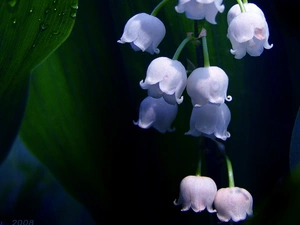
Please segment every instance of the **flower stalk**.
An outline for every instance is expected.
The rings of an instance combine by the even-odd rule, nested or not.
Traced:
[[[199,38],[202,38],[202,47],[203,51],[204,63],[204,67],[208,67],[210,66],[210,62],[209,57],[208,48],[206,36],[206,29],[204,28],[203,27],[199,35]]]
[[[178,47],[175,53],[174,54],[172,59],[174,60],[178,60],[180,54],[182,50],[188,42],[194,39],[196,39],[191,35],[187,35],[189,36],[185,38]]]
[[[226,162],[227,166],[228,174],[229,187],[235,187],[234,180],[234,178],[232,166],[231,162],[228,156],[226,154],[225,159],[226,157]]]
[[[170,1],[171,0],[164,0],[160,2],[153,10],[151,14],[152,16],[156,16],[159,11],[166,3]]]
[[[244,5],[245,4],[247,3],[247,0],[243,0],[243,3],[242,0],[237,0],[237,2],[239,5],[242,13],[245,12],[246,12]]]

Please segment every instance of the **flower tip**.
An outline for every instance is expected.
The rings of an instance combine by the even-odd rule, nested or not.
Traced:
[[[148,88],[148,84],[147,86],[146,82],[143,81],[145,80],[141,80],[139,83],[140,87],[143,89],[147,89]]]
[[[218,211],[215,209],[213,209],[209,207],[207,207],[207,211],[210,213],[216,213]]]
[[[117,43],[124,44],[125,42],[120,39],[120,40],[117,41]]]
[[[224,12],[225,8],[224,4],[223,6],[222,4],[219,8],[219,12],[222,13]]]
[[[182,95],[180,98],[176,98],[176,100],[177,104],[181,104],[183,101],[184,97]]]
[[[229,102],[232,101],[232,96],[228,95],[225,99],[227,99],[225,100]]]
[[[176,130],[175,126],[174,128],[168,128],[167,131],[170,132],[174,132]]]
[[[154,53],[159,54],[160,52],[160,51],[157,47],[154,51]]]
[[[271,44],[266,43],[264,47],[266,49],[271,49],[273,46],[273,44],[269,45]]]

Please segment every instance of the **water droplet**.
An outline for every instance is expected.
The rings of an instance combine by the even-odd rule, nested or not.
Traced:
[[[12,7],[14,7],[16,5],[17,1],[18,0],[8,0],[8,4]]]
[[[17,19],[15,17],[12,22],[14,23],[12,24],[16,24],[17,23]]]
[[[32,7],[29,11],[31,14],[33,11]]]
[[[53,4],[56,4],[56,0],[53,0]]]
[[[35,48],[36,44],[34,44],[33,43],[32,48]]]
[[[76,9],[77,11],[78,7],[78,4],[74,3],[75,4],[71,4],[71,8]]]
[[[45,14],[48,14],[50,10],[48,8],[45,10]]]
[[[59,31],[55,31],[51,34],[55,35],[59,35],[61,33]]]
[[[57,9],[56,8],[53,9],[56,13]]]
[[[46,23],[42,23],[40,26],[42,30],[44,30],[48,28],[48,25]]]
[[[77,16],[76,12],[73,12],[69,15],[73,18],[75,18]]]

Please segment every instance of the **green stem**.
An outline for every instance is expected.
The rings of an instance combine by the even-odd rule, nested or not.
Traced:
[[[245,4],[248,4],[248,0],[243,0],[244,5]]]
[[[202,163],[202,159],[201,158],[203,157],[200,157],[197,168],[195,175],[197,176],[201,176],[201,171]]]
[[[204,152],[205,146],[205,141],[204,143],[205,139],[202,137],[200,137],[199,142],[199,159],[196,172],[195,175],[198,176],[202,176],[200,175],[206,172],[205,169],[205,150]]]
[[[206,35],[206,33],[203,37],[202,35],[202,45],[203,51],[204,63],[204,67],[209,67],[210,65],[210,63],[208,49]]]
[[[233,171],[231,162],[228,156],[225,155],[226,159],[227,169],[228,171],[228,175],[229,187],[233,187],[235,186],[234,181]]]
[[[156,16],[159,10],[169,1],[171,0],[164,0],[160,2],[153,10],[151,14],[152,16]]]
[[[239,4],[241,11],[243,13],[243,12],[246,12],[245,8],[242,1],[241,0],[237,0],[238,4]],[[245,0],[244,1],[245,1]],[[247,0],[246,0],[247,1]]]
[[[178,60],[179,56],[181,52],[184,47],[189,41],[194,39],[194,38],[191,34],[191,36],[186,37],[181,43],[178,47],[175,53],[174,54],[174,55],[172,59],[174,60]]]

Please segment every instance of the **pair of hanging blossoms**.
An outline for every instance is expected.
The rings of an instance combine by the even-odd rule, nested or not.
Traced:
[[[152,127],[162,133],[175,131],[175,129],[170,127],[177,114],[178,108],[178,104],[182,103],[183,99],[182,94],[185,88],[187,81],[187,74],[184,66],[177,60],[166,57],[158,57],[151,62],[148,67],[145,80],[140,80],[140,85],[142,89],[147,90],[148,96],[141,102],[139,113],[139,120],[133,124],[145,129]]]
[[[182,205],[181,211],[186,211],[191,208],[194,212],[200,212],[206,209],[210,213],[216,213],[219,220],[223,222],[227,222],[231,220],[237,222],[244,220],[249,216],[253,216],[253,199],[250,193],[246,189],[234,186],[234,181],[231,162],[227,156],[226,157],[227,167],[228,171],[229,187],[217,189],[217,185],[210,177],[202,176],[200,175],[201,171],[201,162],[199,163],[199,167],[196,175],[190,175],[186,177],[181,181],[180,186],[180,192],[178,200],[173,201],[175,205]]]

